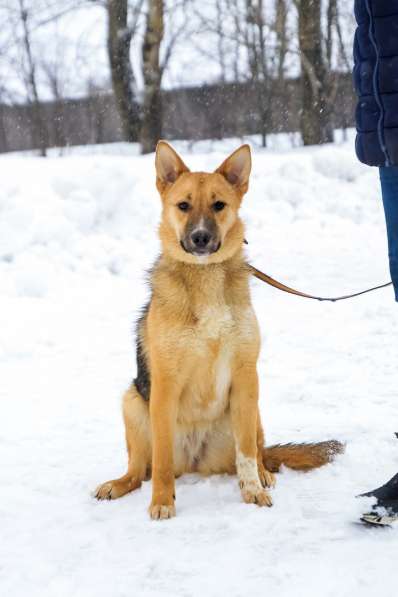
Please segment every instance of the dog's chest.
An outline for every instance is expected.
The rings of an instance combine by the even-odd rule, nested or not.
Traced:
[[[210,306],[204,305],[197,309],[195,313],[196,323],[195,330],[195,334],[199,339],[208,340],[214,340],[225,341],[230,334],[234,331],[235,323],[232,308],[225,304],[215,306]]]
[[[183,393],[180,405],[179,419],[184,422],[191,424],[202,422],[210,422],[218,419],[227,409],[232,376],[232,355],[229,347],[222,346],[217,355],[210,355],[207,360],[198,360],[197,364],[192,368],[192,372],[186,387]]]
[[[202,366],[198,370],[207,373],[206,379],[202,383],[208,386],[203,394],[212,397],[208,402],[208,408],[217,412],[225,409],[225,401],[228,394],[231,381],[232,362],[236,347],[237,327],[233,311],[229,306],[224,305],[216,307],[205,307],[198,318],[196,333],[198,337],[198,343],[201,347],[201,354],[198,359],[198,363],[202,359]],[[199,389],[202,384],[198,383]]]
[[[236,324],[232,310],[228,306],[203,308],[197,316],[197,320],[190,344],[191,374],[181,402],[181,418],[187,421],[211,421],[219,418],[227,408],[231,381],[232,367],[235,350],[235,344]]]
[[[233,347],[223,344],[214,362],[213,385],[213,390],[214,410],[221,412],[225,410],[225,409],[231,383],[232,362],[233,352]]]

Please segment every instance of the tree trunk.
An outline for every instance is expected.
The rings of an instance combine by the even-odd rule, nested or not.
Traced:
[[[299,18],[299,36],[301,67],[302,93],[302,108],[300,121],[302,138],[305,145],[321,144],[333,141],[333,131],[330,116],[330,106],[328,100],[328,89],[327,72],[324,61],[322,45],[321,10],[321,0],[299,0],[298,4]]]
[[[3,105],[1,102],[1,98],[0,100],[0,153],[4,153],[8,151],[7,134],[5,124],[5,110]]]
[[[29,17],[28,12],[25,7],[24,0],[19,0],[19,6],[23,32],[23,42],[27,63],[27,83],[29,102],[32,106],[34,142],[34,145],[39,148],[41,157],[46,157],[48,142],[48,132],[46,123],[42,113],[42,104],[40,103],[36,77],[36,66],[31,48],[31,39],[28,21]]]
[[[107,0],[108,22],[108,53],[110,64],[112,83],[117,108],[122,124],[124,139],[130,142],[136,141],[138,134],[140,121],[138,104],[135,100],[134,91],[134,78],[130,58],[130,49],[132,36],[132,32],[128,25],[128,0]]]
[[[327,24],[326,47],[326,55],[327,65],[330,71],[332,69],[333,47],[333,30],[336,23],[337,11],[337,0],[328,0],[327,15]]]
[[[144,88],[143,109],[143,117],[140,137],[141,151],[143,154],[153,152],[159,139],[161,138],[162,128],[161,77],[162,79],[162,68],[160,64],[160,48],[164,32],[163,12],[164,12],[163,0],[148,0],[148,9],[145,34],[142,50],[142,57]]]
[[[286,0],[276,0],[275,30],[278,42],[277,47],[277,68],[279,81],[283,80],[285,76],[285,64],[288,48],[287,21],[287,11]]]
[[[263,0],[246,0],[246,33],[245,37],[248,54],[248,59],[251,77],[254,87],[257,99],[257,110],[262,147],[267,147],[267,135],[269,131],[270,121],[270,108],[272,100],[271,93],[270,76],[267,59],[266,35],[264,9],[264,5]]]

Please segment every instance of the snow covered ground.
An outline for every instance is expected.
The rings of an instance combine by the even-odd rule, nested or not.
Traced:
[[[397,578],[398,529],[372,530],[353,524],[372,502],[353,496],[387,481],[398,469],[398,443],[393,434],[398,428],[398,309],[390,289],[338,304],[322,304],[284,295],[253,280],[253,297],[264,337],[260,364],[261,406],[269,442],[336,438],[347,441],[347,452],[328,467],[305,475],[285,470],[278,477],[272,510],[242,504],[235,478],[218,477],[204,480],[192,475],[177,481],[177,519],[151,523],[146,512],[150,497],[150,484],[118,501],[97,503],[90,495],[96,484],[124,473],[125,453],[119,397],[135,372],[133,323],[147,295],[144,272],[159,252],[156,231],[160,205],[154,187],[153,158],[107,153],[43,159],[17,156],[0,158],[0,460],[3,482],[0,499],[0,594],[21,597],[221,596],[367,597],[396,595]],[[241,213],[246,221],[249,259],[263,270],[305,291],[329,295],[354,291],[389,280],[383,216],[376,170],[358,164],[351,144],[311,149],[255,151],[252,184]],[[194,169],[214,169],[235,145],[224,141],[183,155]]]

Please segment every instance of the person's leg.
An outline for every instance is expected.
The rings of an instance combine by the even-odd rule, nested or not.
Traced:
[[[398,522],[398,474],[397,474],[384,485],[372,491],[362,494],[357,497],[372,497],[376,498],[376,503],[372,506],[372,510],[362,515],[361,521],[368,524],[378,525],[383,526]]]
[[[391,275],[394,286],[396,299],[398,302],[398,167],[393,166],[391,167],[384,167],[380,168],[380,176],[384,208],[387,228],[389,254],[389,258]]]

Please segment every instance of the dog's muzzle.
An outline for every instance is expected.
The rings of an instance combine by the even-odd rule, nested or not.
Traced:
[[[185,227],[184,233],[180,242],[182,247],[186,252],[196,256],[206,256],[214,253],[219,250],[221,245],[219,231],[216,223],[213,218],[201,216],[190,220]]]
[[[204,256],[212,254],[218,251],[222,243],[207,229],[196,229],[184,236],[183,240],[180,241],[182,248],[188,253],[190,253],[196,256]]]

